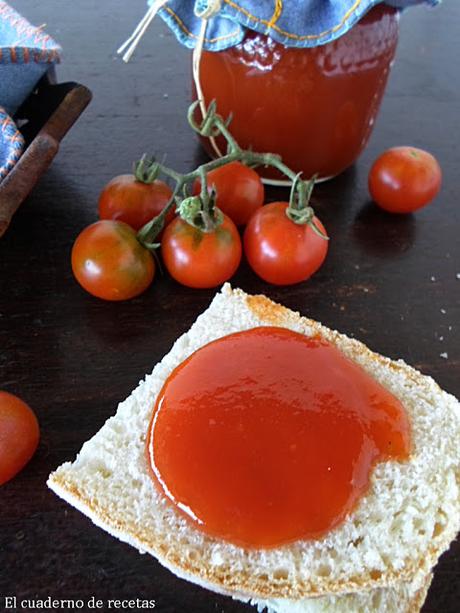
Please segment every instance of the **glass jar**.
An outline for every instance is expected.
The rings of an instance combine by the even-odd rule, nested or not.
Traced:
[[[218,112],[225,117],[232,112],[231,130],[241,147],[278,153],[288,165],[308,178],[317,173],[322,180],[335,176],[354,163],[369,139],[382,99],[398,40],[398,13],[395,9],[379,4],[369,12],[343,36],[332,42],[312,48],[298,48],[286,47],[264,35],[249,30],[241,43],[229,49],[218,52],[204,51],[201,58],[200,78],[206,104],[216,98]],[[207,150],[214,155],[209,143],[205,143]]]

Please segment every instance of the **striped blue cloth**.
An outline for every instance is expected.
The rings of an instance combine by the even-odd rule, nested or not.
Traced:
[[[266,34],[275,40],[287,46],[298,47],[312,47],[329,42],[343,35],[368,11],[384,0],[221,0],[219,12],[209,20],[204,48],[216,51],[231,47],[241,42],[247,28]],[[201,20],[195,13],[205,10],[209,4],[215,4],[210,0],[170,0],[159,13],[181,43],[190,48],[194,47],[200,32]],[[441,0],[386,0],[386,4],[402,9],[418,4],[437,5]]]
[[[13,121],[2,107],[0,107],[0,182],[3,180],[19,159],[24,149],[24,139]]]

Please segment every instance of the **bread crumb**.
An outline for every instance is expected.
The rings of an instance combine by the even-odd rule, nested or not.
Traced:
[[[456,276],[457,279],[460,280],[460,273],[457,273]]]
[[[448,359],[448,353],[446,352],[444,352],[440,354],[440,358],[441,357],[445,359]]]
[[[436,278],[433,276],[431,276],[431,281],[434,282],[436,281]]]
[[[443,308],[441,308],[440,311],[442,314],[446,314],[447,311]]]

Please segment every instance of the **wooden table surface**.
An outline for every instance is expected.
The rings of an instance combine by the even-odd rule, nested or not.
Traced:
[[[59,80],[76,80],[92,88],[95,99],[64,142],[58,158],[15,217],[0,245],[0,388],[19,394],[37,411],[42,435],[38,452],[25,471],[0,489],[0,596],[15,595],[22,598],[155,598],[158,612],[244,612],[252,609],[175,578],[152,559],[113,539],[49,491],[44,484],[48,474],[62,462],[73,458],[84,441],[93,435],[127,395],[209,303],[214,292],[186,290],[167,278],[159,278],[146,294],[128,303],[112,304],[94,299],[82,291],[72,277],[69,259],[73,239],[84,226],[96,220],[97,193],[111,176],[129,170],[131,162],[145,151],[167,154],[168,165],[187,170],[204,158],[184,119],[190,96],[190,58],[159,19],[150,28],[132,62],[125,66],[114,53],[145,11],[143,0],[130,0],[63,2],[59,0],[15,0],[12,4],[35,24],[47,23],[47,30],[64,46],[64,61],[58,72]],[[361,340],[380,353],[404,360],[435,378],[444,389],[460,397],[460,314],[459,167],[460,105],[459,37],[460,3],[447,0],[438,10],[414,9],[403,16],[400,46],[383,107],[369,146],[356,165],[340,177],[317,188],[313,202],[331,237],[329,259],[309,283],[287,288],[271,287],[260,280],[243,264],[232,282],[249,292],[259,292]],[[383,214],[370,203],[365,183],[371,161],[386,147],[406,143],[427,148],[439,158],[445,176],[442,192],[433,205],[414,215],[399,217]],[[441,559],[423,612],[450,613],[459,610],[460,547],[457,541]]]

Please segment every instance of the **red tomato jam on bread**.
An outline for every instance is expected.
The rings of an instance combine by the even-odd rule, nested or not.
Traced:
[[[200,348],[174,370],[166,381],[158,397],[148,432],[146,452],[154,482],[175,505],[202,531],[240,546],[263,548],[275,547],[300,539],[316,539],[342,523],[369,487],[373,465],[384,460],[404,461],[408,458],[411,446],[409,420],[400,401],[330,343],[319,337],[310,337],[279,327],[260,327],[222,337]]]

